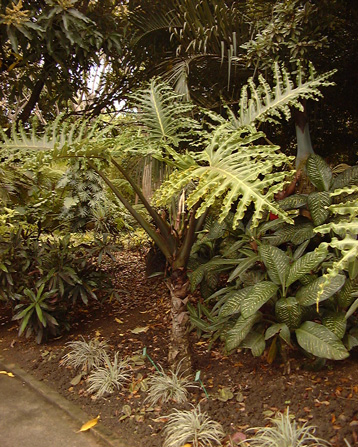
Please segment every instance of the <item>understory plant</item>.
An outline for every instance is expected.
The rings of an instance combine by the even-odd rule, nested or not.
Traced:
[[[102,397],[108,394],[113,394],[116,390],[120,390],[129,381],[131,374],[128,361],[119,359],[119,353],[116,352],[112,361],[109,356],[105,353],[102,364],[94,367],[88,378],[89,387],[87,389],[89,393],[94,393],[98,397]]]
[[[106,357],[108,345],[105,341],[101,341],[95,338],[91,339],[87,342],[82,336],[81,340],[71,341],[66,344],[70,351],[66,353],[62,360],[62,364],[70,366],[76,369],[80,369],[87,375],[93,368],[101,365],[104,361]]]
[[[24,333],[28,336],[34,334],[38,343],[45,337],[58,334],[65,328],[69,328],[68,313],[77,304],[81,303],[86,305],[89,299],[97,300],[99,292],[107,291],[111,295],[111,282],[96,262],[96,256],[99,252],[97,247],[86,244],[75,246],[70,240],[70,235],[61,238],[49,237],[40,239],[30,231],[20,228],[15,228],[8,237],[3,239],[0,243],[0,299],[13,309],[14,319],[19,321],[19,335]]]
[[[220,272],[227,270],[227,285],[215,291],[196,307],[189,306],[192,325],[201,333],[213,339],[222,338],[229,353],[237,348],[249,348],[256,357],[262,355],[268,346],[267,359],[271,363],[279,352],[283,352],[286,346],[299,345],[306,353],[317,357],[338,360],[344,359],[349,355],[348,351],[357,345],[357,307],[358,275],[356,230],[358,167],[351,167],[334,178],[331,170],[321,157],[312,154],[307,161],[307,175],[311,183],[308,192],[295,194],[279,202],[282,208],[288,211],[295,225],[289,225],[276,216],[268,215],[254,228],[251,220],[243,221],[238,230],[233,231],[228,222],[214,226],[219,249],[208,262],[202,262],[191,274],[192,288],[210,279],[215,278],[217,285]],[[212,243],[210,236],[213,229],[209,229],[200,242],[205,244]]]
[[[182,363],[179,363],[176,368],[169,371],[167,375],[159,364],[160,371],[157,371],[148,377],[148,387],[146,400],[153,406],[159,402],[165,403],[171,400],[177,403],[185,403],[187,400],[188,392],[188,388],[192,388],[197,387],[190,378],[187,371],[182,371]]]
[[[269,419],[274,426],[256,427],[249,430],[255,432],[254,436],[245,440],[245,444],[254,447],[328,447],[330,443],[315,436],[316,427],[310,425],[306,422],[302,425],[298,424],[293,416],[289,412],[288,407],[284,414],[278,412],[275,417]]]
[[[168,420],[165,426],[164,431],[165,440],[163,446],[164,447],[181,447],[186,444],[190,444],[194,447],[212,447],[216,445],[220,445],[224,436],[224,432],[221,425],[217,422],[211,419],[206,412],[202,412],[200,406],[200,405],[190,410],[182,410],[174,409],[172,413],[167,416]]]

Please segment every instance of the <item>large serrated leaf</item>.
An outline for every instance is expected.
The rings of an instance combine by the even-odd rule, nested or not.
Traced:
[[[350,355],[339,338],[327,328],[324,326],[307,320],[302,326],[295,331],[297,339],[299,345],[308,352],[318,357],[336,360],[342,360],[348,357]]]
[[[286,298],[282,298],[276,302],[275,309],[275,314],[277,319],[280,323],[284,323],[288,328],[293,329],[297,328],[300,325],[301,321],[302,312],[301,307],[295,297],[290,297]]]
[[[231,315],[240,311],[241,303],[244,298],[245,298],[252,288],[252,286],[246,288],[238,290],[234,290],[229,292],[227,301],[225,303],[222,307],[219,313],[220,316],[223,317]]]
[[[258,357],[262,355],[265,349],[266,345],[264,335],[255,331],[251,331],[241,344],[241,347],[250,349],[254,357]]]
[[[259,249],[259,253],[267,269],[267,272],[272,282],[277,285],[281,285],[285,287],[286,278],[289,267],[290,260],[286,254],[281,250],[276,247],[269,245],[261,245]]]
[[[320,277],[314,281],[305,286],[301,287],[296,294],[296,298],[301,306],[308,306],[312,305],[316,303],[319,296],[319,303],[331,297],[335,293],[339,291],[343,286],[345,282],[346,278],[344,275],[338,275],[327,281],[325,277]],[[323,293],[321,293],[321,285],[325,283]]]
[[[306,167],[308,176],[313,185],[315,186],[318,191],[327,191],[330,189],[332,182],[332,172],[329,166],[323,159],[323,158],[313,153],[307,160]]]
[[[240,316],[233,328],[228,331],[225,335],[226,346],[226,350],[230,352],[231,351],[239,346],[243,340],[244,340],[251,330],[254,324],[261,319],[261,315],[259,312],[247,318],[242,317],[244,316]]]
[[[244,318],[248,318],[252,315],[258,310],[274,295],[275,295],[278,289],[277,285],[271,282],[263,281],[253,286],[250,291],[242,301],[241,306],[241,313]]]
[[[322,321],[323,325],[336,335],[339,339],[343,338],[346,332],[347,324],[345,317],[345,313],[339,312],[327,312],[324,317]]]
[[[319,247],[314,251],[306,254],[293,263],[290,267],[286,283],[287,288],[294,282],[299,279],[304,275],[311,272],[313,270],[326,258],[328,252],[326,247]]]
[[[326,221],[329,216],[329,210],[326,208],[331,205],[332,201],[329,193],[324,191],[325,192],[313,192],[308,196],[307,201],[308,206],[314,225],[318,226],[322,224]]]

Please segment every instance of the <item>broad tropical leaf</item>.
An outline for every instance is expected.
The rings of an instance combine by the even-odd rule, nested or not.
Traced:
[[[227,300],[220,310],[219,315],[222,317],[228,316],[233,314],[236,313],[240,312],[241,305],[242,301],[252,289],[252,286],[243,289],[230,291],[227,295]]]
[[[261,314],[258,312],[245,319],[243,316],[240,316],[233,328],[228,331],[225,336],[226,348],[229,352],[238,347],[241,343],[246,337],[252,329],[253,325],[261,319]]]
[[[332,190],[340,189],[348,186],[355,185],[358,183],[358,166],[354,166],[347,169],[340,174],[335,177],[332,184]]]
[[[291,339],[291,335],[290,330],[286,324],[282,323],[276,323],[269,327],[266,331],[265,336],[265,340],[267,340],[277,334],[279,334],[280,338],[285,341],[288,345],[290,345]]]
[[[326,247],[321,245],[317,249],[312,252],[310,252],[300,258],[291,265],[288,275],[286,285],[287,287],[304,275],[314,270],[326,258],[328,251]]]
[[[307,195],[301,194],[296,194],[289,196],[280,201],[280,207],[284,210],[288,210],[301,208],[307,204]]]
[[[233,270],[228,279],[228,283],[234,280],[239,277],[239,276],[250,268],[254,266],[255,264],[259,259],[259,257],[253,253],[252,256],[246,258],[240,259],[236,262],[238,263],[237,267]]]
[[[241,306],[241,313],[244,318],[248,318],[257,312],[271,297],[275,295],[278,289],[277,285],[271,282],[266,281],[262,281],[253,286],[252,288],[246,296],[242,301]]]
[[[349,354],[344,345],[336,335],[324,326],[307,320],[302,326],[295,331],[299,345],[308,352],[318,357],[336,360],[342,360],[348,357]]]
[[[289,329],[294,329],[298,327],[301,323],[302,311],[301,307],[299,303],[295,297],[290,297],[286,298],[282,298],[277,301],[275,307],[275,314],[277,319],[280,323],[284,323]]]
[[[264,335],[255,331],[251,331],[241,344],[241,347],[250,349],[254,357],[258,357],[262,355],[265,349],[266,345]]]
[[[351,305],[355,299],[355,294],[353,293],[358,292],[358,288],[357,284],[352,281],[351,279],[347,278],[344,285],[338,294],[337,299],[338,306],[342,309],[345,309]]]
[[[329,216],[329,212],[328,208],[331,204],[332,201],[329,193],[324,191],[325,192],[314,192],[310,194],[307,198],[307,202],[309,210],[311,214],[314,225],[318,226],[322,224],[326,221]]]
[[[307,160],[306,167],[308,176],[313,185],[315,186],[318,191],[329,191],[332,184],[332,180],[333,176],[330,168],[327,163],[323,159],[323,158],[313,153]]]
[[[317,303],[317,301],[321,302],[331,297],[342,288],[345,282],[346,278],[344,275],[338,275],[331,278],[327,281],[325,277],[320,277],[309,284],[300,288],[297,293],[296,297],[301,306],[309,306]],[[324,286],[322,294],[321,290],[322,285]]]
[[[339,339],[343,338],[346,332],[347,323],[345,318],[345,314],[341,312],[327,312],[322,320],[323,325],[336,335]]]
[[[269,245],[261,245],[259,249],[259,253],[267,269],[267,272],[272,282],[273,282],[277,285],[282,285],[285,289],[285,284],[290,261],[289,257],[281,250],[276,247]]]

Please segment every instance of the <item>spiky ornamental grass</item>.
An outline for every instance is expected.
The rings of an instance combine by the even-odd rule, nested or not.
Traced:
[[[101,365],[103,363],[106,356],[106,351],[108,347],[107,343],[104,341],[100,341],[97,339],[91,339],[88,343],[82,336],[82,340],[78,340],[76,341],[66,343],[71,350],[62,359],[62,364],[71,366],[76,369],[80,368],[87,374],[91,371],[93,367]]]
[[[148,395],[146,399],[152,406],[159,402],[159,401],[163,403],[173,400],[178,403],[185,403],[187,400],[189,387],[195,388],[199,387],[195,383],[191,381],[185,370],[181,372],[182,362],[180,362],[175,370],[170,370],[168,375],[166,374],[161,366],[159,366],[161,371],[156,372],[148,378]]]
[[[300,427],[289,413],[288,407],[284,414],[281,413],[277,414],[275,418],[270,418],[270,421],[275,425],[272,427],[268,427],[254,428],[249,430],[257,430],[254,436],[245,441],[249,446],[256,447],[321,447],[326,447],[331,446],[329,442],[319,438],[314,435],[316,427],[307,425],[307,422]]]
[[[104,360],[103,366],[95,366],[88,378],[88,382],[90,385],[87,390],[91,393],[95,393],[96,397],[101,397],[107,394],[111,394],[122,388],[129,379],[131,375],[129,368],[128,361],[118,359],[119,352],[115,353],[113,363],[106,353]]]
[[[211,447],[215,445],[221,445],[221,440],[224,436],[224,432],[221,425],[218,422],[211,420],[206,412],[202,413],[199,405],[191,410],[179,410],[175,409],[172,413],[167,416],[168,421],[164,429],[165,440],[163,446],[164,447],[180,447],[188,443],[189,443],[194,447]]]

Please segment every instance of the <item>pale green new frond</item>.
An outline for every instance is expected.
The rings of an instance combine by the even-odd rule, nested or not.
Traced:
[[[328,80],[337,70],[333,70],[318,76],[312,65],[310,66],[309,75],[305,76],[303,70],[299,65],[297,77],[296,86],[292,80],[290,75],[284,67],[280,67],[278,63],[274,63],[273,72],[275,85],[272,89],[263,77],[259,75],[259,84],[255,85],[254,81],[250,79],[247,86],[243,87],[241,94],[240,105],[240,112],[236,124],[237,128],[253,124],[256,121],[265,121],[277,123],[281,118],[289,119],[291,115],[290,107],[292,107],[302,110],[302,104],[298,101],[301,99],[309,99],[318,100],[322,95],[319,88],[334,85],[334,83]]]
[[[188,206],[192,208],[195,204],[200,203],[197,213],[197,218],[201,215],[212,205],[218,201],[222,203],[219,221],[223,221],[231,210],[233,204],[237,204],[232,226],[236,228],[250,205],[254,205],[252,221],[252,228],[256,227],[265,212],[270,211],[280,217],[287,222],[292,223],[292,219],[284,212],[274,200],[274,195],[282,189],[290,173],[286,171],[275,172],[275,168],[281,167],[291,159],[285,155],[277,152],[277,147],[272,145],[252,145],[255,141],[261,137],[262,133],[254,133],[241,130],[229,130],[224,126],[220,126],[207,147],[201,154],[198,163],[179,173],[174,173],[164,185],[160,191],[160,196],[164,199],[178,193],[191,182],[195,182],[196,188],[189,196],[187,202]]]

